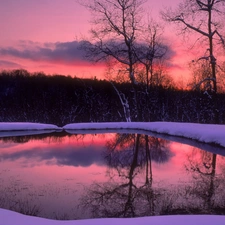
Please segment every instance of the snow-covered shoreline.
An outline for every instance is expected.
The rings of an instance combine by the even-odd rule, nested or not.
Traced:
[[[18,213],[3,209],[0,209],[0,225],[107,225],[120,225],[125,224],[134,225],[138,224],[145,225],[153,224],[154,225],[164,225],[168,224],[177,225],[191,225],[195,224],[202,225],[213,225],[211,224],[220,225],[224,225],[225,216],[207,215],[188,215],[166,216],[157,216],[137,218],[129,218],[111,219],[113,218],[107,219],[93,219],[83,220],[65,221],[53,220],[35,217],[23,215]]]
[[[107,129],[132,129],[152,132],[186,138],[209,144],[215,144],[220,146],[225,147],[225,125],[206,124],[188,123],[166,122],[121,122],[117,123],[111,122],[113,123],[79,123],[69,124],[63,127],[63,129],[70,132],[73,130]]]
[[[7,132],[12,135],[45,133],[64,130],[70,133],[76,133],[80,131],[107,130],[136,130],[149,132],[153,132],[164,135],[171,135],[171,137],[175,137],[186,138],[204,143],[213,143],[225,147],[225,125],[196,124],[192,123],[155,122],[123,122],[119,123],[80,123],[68,124],[62,127],[50,124],[30,123],[0,123],[0,136],[7,133]],[[224,225],[225,216],[213,215],[187,215],[165,216],[159,216],[138,218],[118,219],[90,219],[86,220],[64,221],[53,220],[23,215],[18,213],[3,209],[0,209],[0,225],[44,225],[106,225],[104,224],[112,225],[116,224],[117,225],[128,224],[132,225],[139,224],[145,225],[149,224],[160,225],[170,224],[177,225],[192,225],[190,224],[207,225],[215,224],[218,225]]]
[[[59,131],[64,130],[70,133],[80,130],[110,130],[121,129],[136,130],[153,132],[163,134],[190,139],[204,143],[211,144],[215,144],[219,146],[225,147],[225,125],[206,124],[188,123],[166,122],[119,122],[97,123],[76,123],[68,124],[62,127],[57,126],[52,124],[30,123],[24,123],[0,123],[0,137],[2,132],[23,131],[38,131],[42,133],[41,131],[49,131]]]
[[[0,122],[0,132],[5,131],[35,131],[40,130],[38,131],[45,130],[61,130],[63,129],[55,125],[51,124],[36,123],[22,122]]]

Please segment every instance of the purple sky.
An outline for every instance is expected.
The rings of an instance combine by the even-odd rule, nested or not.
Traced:
[[[31,72],[38,71],[42,71],[50,74],[55,73],[69,75],[75,75],[79,77],[84,77],[103,76],[103,65],[94,66],[83,60],[81,51],[77,49],[79,42],[84,36],[88,36],[88,31],[90,27],[90,15],[88,11],[78,4],[76,0],[8,0],[6,1],[2,0],[0,3],[0,28],[1,32],[0,39],[0,69],[14,69],[21,68],[26,69]],[[146,7],[156,20],[159,15],[159,11],[168,6],[175,7],[180,0],[175,0],[171,1],[165,0],[147,0]],[[170,44],[177,47],[173,49],[176,53],[173,64],[175,71],[177,67],[177,74],[183,65],[185,67],[185,60],[181,60],[179,50],[181,49],[177,41],[173,43],[175,39],[173,26],[167,26],[166,32],[171,39]]]

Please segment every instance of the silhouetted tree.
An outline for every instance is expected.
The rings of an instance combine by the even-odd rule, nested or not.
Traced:
[[[220,34],[221,26],[218,17],[218,15],[224,14],[223,9],[225,5],[225,0],[183,0],[179,5],[177,9],[173,11],[171,10],[164,11],[162,14],[164,19],[169,22],[172,22],[181,25],[181,31],[184,33],[191,31],[199,35],[199,39],[203,44],[206,39],[205,47],[206,55],[202,55],[198,60],[209,60],[211,67],[211,73],[205,78],[201,82],[207,81],[206,82],[212,81],[213,85],[212,87],[213,91],[217,92],[217,87],[216,64],[216,58],[214,49],[218,43],[225,44],[223,37],[221,32]]]

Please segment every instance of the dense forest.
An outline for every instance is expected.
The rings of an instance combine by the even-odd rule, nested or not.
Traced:
[[[208,93],[201,91],[194,91],[178,90],[172,87],[153,86],[149,86],[147,91],[143,84],[137,85],[136,94],[138,103],[136,108],[134,104],[131,83],[112,83],[105,80],[73,78],[69,76],[64,76],[58,75],[48,76],[42,73],[35,73],[31,74],[24,70],[15,70],[13,71],[2,71],[0,74],[0,122],[31,122],[50,123],[62,126],[69,123],[84,122],[113,122],[126,121],[123,105],[121,103],[119,93],[125,96],[129,105],[131,121],[167,121],[186,122],[213,123],[216,112],[218,119],[218,123],[225,124],[225,94],[217,94],[216,101]],[[136,110],[138,110],[138,117],[137,115]]]

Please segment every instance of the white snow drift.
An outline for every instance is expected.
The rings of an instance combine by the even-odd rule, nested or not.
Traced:
[[[186,225],[192,225],[196,224],[201,225],[213,225],[211,224],[220,225],[224,225],[225,216],[201,215],[192,216],[188,215],[178,216],[161,216],[145,217],[139,218],[117,219],[90,219],[86,220],[64,221],[53,220],[47,219],[27,216],[14,212],[8,210],[0,209],[0,225],[122,225],[126,224],[133,225]]]
[[[19,122],[0,122],[0,132],[3,131],[23,131],[30,130],[28,131],[35,130],[57,130],[62,129],[58,127],[58,126],[50,124],[35,123]]]
[[[207,143],[211,143],[219,145],[225,147],[225,125],[204,124],[190,123],[163,122],[122,122],[118,123],[81,123],[69,124],[63,127],[63,129],[68,130],[73,130],[96,129],[132,129],[149,131],[158,133],[162,134],[166,134],[175,136],[188,138],[202,142]]]

